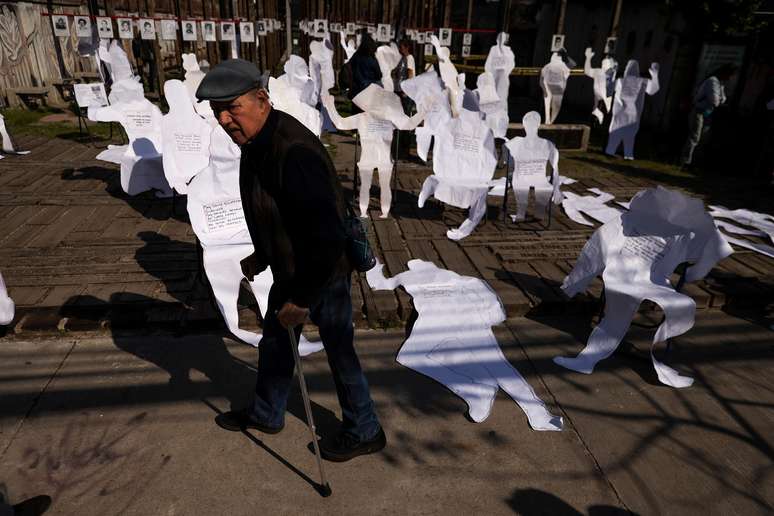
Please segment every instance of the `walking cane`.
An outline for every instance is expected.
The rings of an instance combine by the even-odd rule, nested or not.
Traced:
[[[298,349],[298,343],[292,326],[288,326],[288,333],[291,347],[293,351],[301,391],[306,414],[307,423],[312,437],[312,441],[320,473],[320,483],[317,489],[323,497],[329,497],[332,493],[331,488],[326,478],[323,466],[322,459],[316,434],[316,430],[311,409],[310,401],[305,380],[303,373],[301,359]]]

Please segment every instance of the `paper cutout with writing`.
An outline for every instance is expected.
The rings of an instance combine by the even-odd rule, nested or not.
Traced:
[[[650,79],[640,78],[639,73],[639,63],[635,60],[630,60],[627,64],[623,78],[615,81],[615,96],[612,108],[612,119],[609,129],[609,137],[605,152],[609,155],[615,155],[619,146],[623,143],[624,159],[634,159],[634,144],[643,110],[645,95],[655,95],[659,90],[659,63],[652,63],[649,71]]]

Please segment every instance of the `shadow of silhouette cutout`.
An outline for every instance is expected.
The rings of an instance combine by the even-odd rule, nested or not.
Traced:
[[[526,489],[516,489],[506,503],[515,513],[525,516],[584,516],[584,513],[577,510],[557,496],[537,489],[530,488]],[[587,516],[625,516],[636,515],[636,513],[617,507],[605,505],[594,505],[587,508]]]

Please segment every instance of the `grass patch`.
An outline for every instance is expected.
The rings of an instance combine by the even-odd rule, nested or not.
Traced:
[[[73,135],[78,133],[78,125],[76,121],[48,122],[40,122],[45,117],[50,115],[74,113],[70,110],[48,107],[40,109],[31,110],[21,109],[7,109],[3,111],[5,122],[11,134],[19,136],[28,135],[42,136],[53,138],[73,139]],[[88,122],[88,128],[91,135],[104,139],[108,139],[110,134],[110,126],[106,123]],[[115,138],[119,133],[114,129],[113,134]]]

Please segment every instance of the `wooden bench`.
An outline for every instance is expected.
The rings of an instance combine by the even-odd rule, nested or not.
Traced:
[[[589,144],[590,126],[581,124],[552,124],[550,125],[540,124],[538,131],[539,136],[550,140],[561,150],[575,150],[586,151]],[[521,123],[512,123],[508,125],[507,136],[508,139],[518,136],[524,136],[525,132]]]
[[[20,88],[13,88],[9,89],[9,92],[16,95],[19,100],[19,105],[25,106],[30,108],[33,107],[39,107],[46,104],[46,99],[49,93],[49,88],[41,87],[24,87]]]

